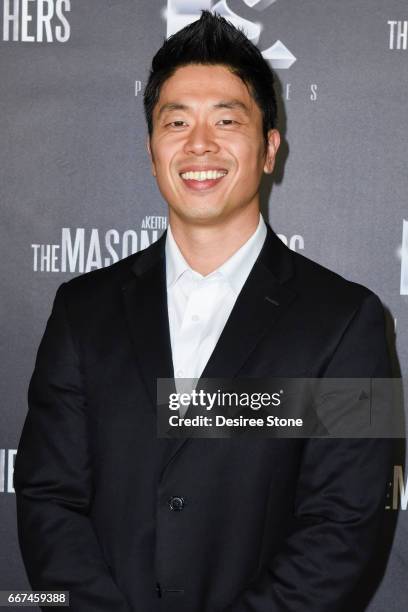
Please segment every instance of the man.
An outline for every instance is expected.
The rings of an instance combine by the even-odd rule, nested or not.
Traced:
[[[344,608],[370,557],[382,518],[390,449],[386,440],[308,439],[158,439],[156,435],[156,380],[160,377],[383,377],[389,375],[382,306],[376,296],[363,287],[347,281],[286,248],[259,215],[259,185],[263,174],[272,172],[279,144],[272,73],[257,49],[240,32],[223,19],[204,11],[200,19],[168,40],[154,58],[145,96],[152,172],[169,207],[169,232],[151,247],[112,266],[74,279],[60,286],[39,351],[29,391],[29,410],[18,450],[15,473],[20,545],[29,579],[34,589],[69,589],[74,612],[130,611],[247,612],[333,612]]]

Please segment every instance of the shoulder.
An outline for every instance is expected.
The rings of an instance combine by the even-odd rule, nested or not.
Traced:
[[[73,278],[63,284],[58,290],[71,302],[82,302],[96,299],[100,301],[102,298],[112,294],[120,293],[123,286],[136,278],[136,270],[143,268],[147,268],[163,256],[164,252],[164,234],[159,240],[153,243],[145,249],[130,255],[107,267],[94,270]]]
[[[367,287],[359,283],[348,280],[339,274],[298,253],[292,252],[294,274],[290,282],[293,288],[297,293],[306,308],[327,317],[352,318],[359,310],[372,310],[379,314],[383,315],[383,306],[378,296]]]
[[[331,311],[349,313],[355,309],[367,299],[376,299],[372,291],[362,284],[348,280],[337,273],[299,253],[291,250],[282,242],[268,225],[268,234],[262,251],[259,260],[273,275],[278,282],[297,296],[296,302],[302,305],[305,315],[311,314],[314,310],[317,314],[325,310],[328,316]]]

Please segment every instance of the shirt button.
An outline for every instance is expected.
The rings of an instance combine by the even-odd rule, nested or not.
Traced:
[[[172,511],[182,511],[185,505],[185,501],[183,497],[179,496],[173,496],[168,500],[169,506]]]
[[[180,369],[178,371],[177,369],[176,376],[179,377],[183,377],[184,373],[184,371]]]
[[[196,322],[200,320],[200,317],[197,315],[193,315],[192,317],[192,321]]]

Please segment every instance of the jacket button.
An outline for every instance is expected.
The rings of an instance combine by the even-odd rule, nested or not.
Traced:
[[[173,511],[182,511],[185,505],[185,501],[183,497],[179,496],[172,496],[168,501],[170,509]]]

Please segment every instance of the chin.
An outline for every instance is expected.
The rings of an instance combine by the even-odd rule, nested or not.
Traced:
[[[199,207],[201,208],[192,208],[184,209],[176,211],[177,216],[185,222],[196,222],[209,223],[219,221],[224,217],[223,211],[219,209],[211,208]]]

